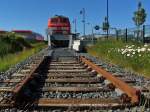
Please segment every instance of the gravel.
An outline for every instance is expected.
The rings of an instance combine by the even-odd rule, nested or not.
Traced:
[[[60,56],[77,56],[81,55],[84,56],[100,66],[113,74],[117,74],[122,75],[128,79],[136,80],[135,86],[147,87],[150,86],[150,80],[147,79],[141,76],[135,74],[129,71],[127,71],[120,67],[119,66],[110,64],[89,55],[90,54],[83,53],[77,54],[73,51],[68,50],[64,49],[56,49],[53,55],[55,57],[54,60],[56,59],[57,61],[59,55]],[[63,99],[70,98],[82,98],[86,99],[91,98],[114,98],[114,99],[118,97],[118,93],[114,91],[110,91],[112,92],[91,92],[85,93],[79,92],[81,93],[62,92],[49,92],[39,93],[41,97],[48,98],[65,98]],[[8,71],[0,73],[0,78],[1,82],[3,80],[10,79],[12,74],[18,72],[27,65],[28,65],[34,61],[32,60],[38,56],[51,56],[52,51],[48,52],[50,51],[46,49],[35,55],[30,57],[23,61],[19,63],[15,66],[10,68]],[[79,112],[132,112],[133,110],[136,112],[141,112],[142,107],[141,106],[137,106],[137,107],[130,108],[126,108],[122,110],[121,109],[113,110],[109,109],[101,110],[95,108],[93,109],[84,109],[83,111],[79,110]],[[61,112],[65,111],[68,112],[72,112],[67,110],[71,109],[74,110],[74,108],[72,109],[72,107],[69,107],[69,109],[59,109],[54,108],[42,109],[37,110],[37,112]],[[56,87],[64,87],[77,86],[76,84],[63,84],[52,83],[54,84],[48,83],[43,86]],[[22,110],[17,110],[16,108],[11,108],[13,109],[0,109],[0,112],[26,112]],[[0,97],[8,97],[12,95],[9,93],[0,93]],[[0,87],[11,87],[15,85],[6,84],[1,83]],[[150,108],[146,108],[145,107],[144,112],[150,112]],[[80,85],[78,86],[82,87],[87,87],[87,85],[82,84],[82,86]],[[96,85],[90,84],[88,85],[89,87],[93,87]],[[100,83],[100,87],[101,85],[103,83]],[[31,111],[26,111],[28,112],[30,112]],[[61,59],[64,60],[64,59],[65,58]],[[37,96],[39,96],[38,94]],[[77,110],[76,112],[78,112]]]

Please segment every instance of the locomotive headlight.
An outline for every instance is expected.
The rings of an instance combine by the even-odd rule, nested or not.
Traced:
[[[67,31],[63,31],[63,34],[67,34]]]
[[[67,30],[67,27],[62,27],[62,30]]]
[[[57,28],[56,27],[52,27],[49,29],[53,30],[57,30]]]

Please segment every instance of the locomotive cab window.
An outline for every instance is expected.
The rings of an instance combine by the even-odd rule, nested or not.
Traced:
[[[67,23],[69,21],[65,18],[63,18],[62,21],[63,23]]]
[[[56,19],[52,19],[51,22],[53,23],[57,23],[59,21]]]

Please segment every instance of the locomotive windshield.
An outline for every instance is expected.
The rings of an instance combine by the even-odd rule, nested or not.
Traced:
[[[63,23],[67,23],[68,21],[68,19],[66,18],[62,18],[61,21]]]
[[[52,19],[51,20],[52,23],[57,23],[58,21],[58,19],[56,18],[54,18]]]

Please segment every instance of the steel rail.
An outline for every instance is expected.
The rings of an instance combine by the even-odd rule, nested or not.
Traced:
[[[15,86],[13,90],[13,94],[16,95],[20,92],[24,85],[30,80],[34,78],[34,74],[35,72],[39,67],[44,60],[44,58],[43,58],[38,62],[37,66],[34,66],[34,67],[29,74],[30,75],[26,75],[26,77]]]
[[[126,83],[118,78],[114,76],[110,73],[103,69],[99,66],[96,65],[92,62],[84,57],[80,56],[80,61],[81,61],[88,65],[89,66],[98,73],[102,75],[104,77],[110,81],[118,88],[124,92],[130,97],[131,97],[131,103],[133,104],[137,104],[139,103],[139,99],[140,91],[130,86]]]

